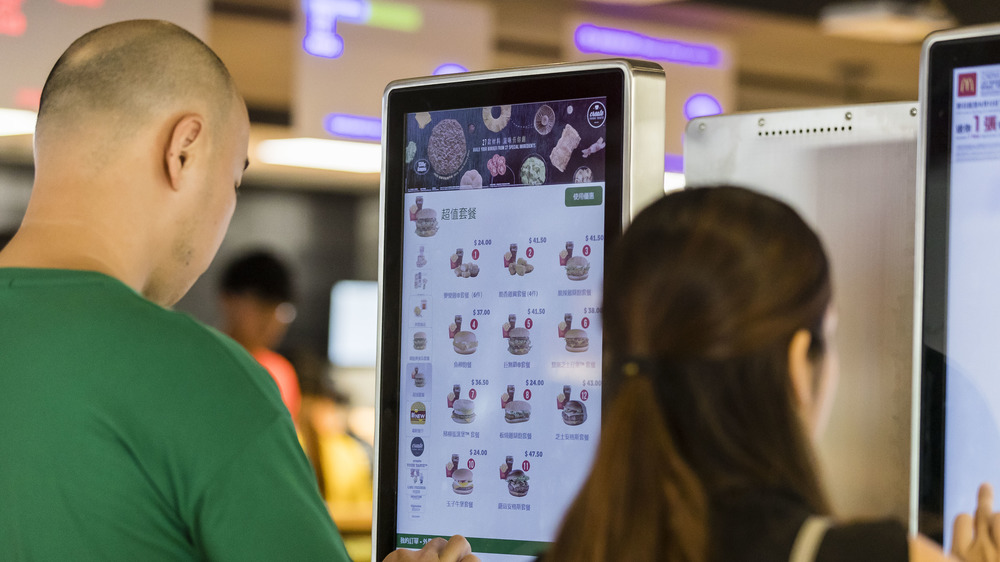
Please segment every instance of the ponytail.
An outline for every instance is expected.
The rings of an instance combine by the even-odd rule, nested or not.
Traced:
[[[708,528],[708,512],[706,495],[699,479],[679,453],[661,410],[653,384],[647,376],[633,376],[624,382],[609,412],[605,415],[601,441],[591,473],[581,492],[568,510],[558,537],[545,559],[602,562],[607,560],[701,562],[706,559]]]

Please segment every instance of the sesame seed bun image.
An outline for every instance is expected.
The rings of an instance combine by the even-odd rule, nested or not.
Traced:
[[[420,331],[413,334],[413,348],[416,350],[422,350],[426,349],[427,341],[427,333]]]
[[[473,401],[469,399],[456,399],[453,404],[453,408],[452,419],[456,422],[466,424],[470,423],[475,420],[476,415],[474,410],[475,406]]]
[[[473,472],[466,468],[460,468],[455,470],[452,476],[453,480],[452,486],[455,493],[462,495],[469,495],[473,490]]]
[[[438,228],[437,213],[432,209],[423,208],[416,213],[416,235],[423,237],[429,237],[437,233]]]
[[[569,400],[564,406],[562,410],[562,417],[565,424],[572,426],[579,425],[586,421],[587,417],[585,405],[582,402],[574,400]]]
[[[508,403],[505,407],[505,421],[508,423],[518,423],[528,421],[531,413],[531,406],[529,402],[516,400]]]
[[[581,256],[572,256],[566,262],[566,269],[567,277],[571,280],[585,280],[589,275],[590,264],[588,260]]]
[[[474,354],[478,346],[478,342],[474,333],[470,331],[458,331],[453,338],[453,347],[456,352],[463,355]]]
[[[525,472],[519,469],[516,469],[511,471],[506,480],[508,485],[508,490],[511,495],[515,497],[524,497],[528,492],[529,486],[528,482],[529,478]]]
[[[565,349],[572,352],[583,352],[589,350],[589,338],[587,332],[582,329],[569,329],[565,335]]]
[[[510,330],[508,336],[508,350],[511,354],[518,355],[523,355],[528,353],[531,349],[530,336],[530,331],[522,327],[517,327]]]

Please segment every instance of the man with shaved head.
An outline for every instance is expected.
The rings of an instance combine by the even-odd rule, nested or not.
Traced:
[[[22,225],[0,257],[0,560],[346,560],[346,553],[322,500],[277,389],[270,377],[237,343],[170,308],[208,267],[227,229],[247,161],[249,123],[246,108],[222,62],[204,43],[177,26],[159,21],[129,21],[98,28],[75,41],[53,67],[43,90],[35,136],[35,183]],[[421,552],[394,552],[394,560],[473,560],[466,540],[434,541]]]

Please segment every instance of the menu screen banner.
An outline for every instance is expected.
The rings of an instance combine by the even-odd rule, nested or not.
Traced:
[[[398,471],[397,547],[413,547],[434,536],[466,535],[482,559],[514,560],[539,554],[554,537],[563,514],[585,478],[597,445],[601,415],[601,297],[605,244],[605,154],[608,118],[606,97],[595,97],[412,113],[406,115],[405,140],[402,274],[403,286],[399,412],[399,461],[407,469]]]

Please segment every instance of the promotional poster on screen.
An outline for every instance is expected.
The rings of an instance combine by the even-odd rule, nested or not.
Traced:
[[[1000,353],[995,343],[1000,337],[996,314],[1000,307],[1000,293],[995,285],[1000,276],[1000,124],[1000,64],[955,69],[952,78],[951,158],[948,262],[947,345],[948,353],[946,398],[944,497],[945,544],[950,546],[951,522],[961,512],[975,513],[977,488],[983,482],[1000,483],[1000,426],[996,415],[1000,412],[1000,380],[997,376]]]
[[[529,560],[554,540],[562,516],[587,475],[598,443],[601,414],[601,292],[604,266],[606,98],[598,97],[406,114],[403,237],[399,448],[396,546],[416,549],[433,536],[465,535],[483,560]]]

